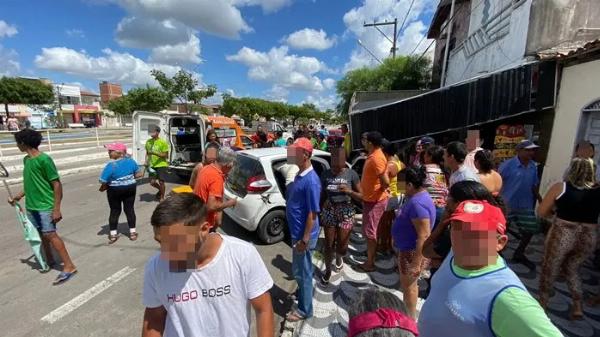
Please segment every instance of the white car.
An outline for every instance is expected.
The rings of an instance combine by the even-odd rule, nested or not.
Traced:
[[[238,198],[237,206],[225,209],[225,213],[239,225],[250,231],[257,231],[259,238],[264,242],[270,244],[278,242],[284,239],[287,229],[286,214],[285,210],[286,204],[285,196],[286,188],[285,178],[275,167],[287,161],[287,149],[275,147],[240,151],[237,156],[235,166],[228,176],[225,186],[224,199]],[[320,176],[323,171],[330,168],[330,154],[326,152],[315,150],[311,159],[314,170]]]

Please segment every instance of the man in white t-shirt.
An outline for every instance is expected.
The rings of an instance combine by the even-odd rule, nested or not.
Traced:
[[[179,193],[171,196],[160,203],[152,214],[151,223],[154,229],[155,238],[160,244],[160,253],[150,258],[146,265],[144,278],[143,299],[145,308],[142,337],[163,336],[167,337],[176,336],[181,337],[250,336],[250,306],[254,308],[256,315],[257,336],[272,337],[274,333],[274,317],[271,299],[269,292],[273,285],[273,281],[255,247],[243,241],[216,233],[210,233],[210,225],[205,221],[206,213],[205,205],[199,197],[191,193]]]

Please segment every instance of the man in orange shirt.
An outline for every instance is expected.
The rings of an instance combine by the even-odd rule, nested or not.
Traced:
[[[376,131],[364,133],[361,139],[363,147],[368,151],[368,157],[363,169],[362,179],[361,181],[363,205],[363,233],[367,240],[367,261],[358,266],[359,271],[368,272],[375,271],[375,260],[377,244],[377,227],[387,205],[388,196],[387,189],[390,183],[389,177],[386,173],[387,165],[387,160],[381,148],[383,139],[381,134]]]
[[[214,163],[203,167],[198,174],[194,188],[194,194],[198,195],[206,204],[207,212],[206,220],[212,227],[213,233],[221,224],[221,214],[223,210],[229,207],[234,207],[237,202],[236,198],[223,202],[224,188],[225,179],[227,175],[233,167],[236,157],[236,153],[229,148],[221,148]]]

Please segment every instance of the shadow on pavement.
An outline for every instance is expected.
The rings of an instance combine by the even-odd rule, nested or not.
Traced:
[[[258,237],[256,233],[247,230],[239,225],[224,213],[223,214],[223,220],[222,225],[219,229],[226,235],[232,236],[245,241],[250,242],[255,245],[259,245],[260,246],[265,245]]]
[[[141,202],[145,202],[149,203],[153,202],[157,202],[157,200],[156,193],[141,193],[143,194],[139,194],[139,201]]]
[[[281,322],[280,331],[283,331],[285,321],[284,319],[287,313],[291,307],[293,303],[292,299],[289,297],[289,293],[275,284],[270,291],[272,299],[273,308],[276,315],[282,318]]]
[[[32,255],[25,259],[20,259],[21,263],[26,264],[32,269],[30,270],[35,270],[41,272],[42,272],[42,268],[41,267],[38,263],[33,254]],[[59,270],[55,268],[57,267],[55,266],[53,266],[49,269],[53,270],[54,269]]]
[[[290,281],[295,279],[291,276],[292,272],[291,267],[292,269],[292,265],[291,262],[285,259],[281,254],[277,254],[277,256],[272,260],[271,264],[278,269],[286,275],[285,279]]]
[[[118,224],[117,227],[118,234],[129,234],[129,230],[128,225],[126,222],[122,222]],[[110,231],[109,229],[109,225],[107,224],[104,225],[103,224],[97,234],[99,236],[103,236],[108,235]],[[126,230],[119,230],[119,228],[123,229],[121,228],[126,227]]]

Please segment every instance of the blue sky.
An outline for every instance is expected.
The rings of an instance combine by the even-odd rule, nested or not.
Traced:
[[[148,71],[157,68],[171,74],[181,68],[194,72],[203,84],[216,84],[220,93],[227,92],[237,96],[252,96],[295,103],[312,102],[324,109],[336,104],[335,83],[346,71],[363,66],[373,66],[377,62],[357,43],[358,39],[381,60],[389,55],[390,43],[374,29],[361,27],[364,21],[403,20],[408,15],[407,21],[399,35],[399,54],[408,54],[417,47],[417,53],[425,51],[430,42],[423,39],[438,0],[52,0],[2,0],[0,15],[0,75],[48,77],[56,83],[76,83],[97,92],[99,80],[121,83],[126,88],[144,85],[155,85]],[[391,37],[391,28],[386,30]]]

